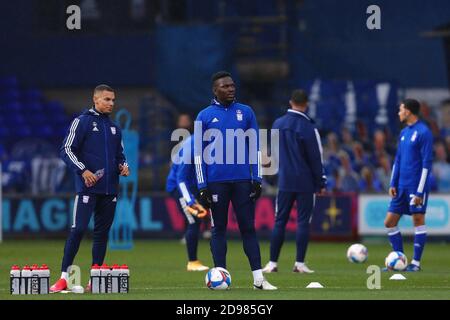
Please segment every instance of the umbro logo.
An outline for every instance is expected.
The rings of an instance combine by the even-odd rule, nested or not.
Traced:
[[[92,131],[99,131],[97,127],[94,127]]]
[[[219,120],[215,117],[212,121],[212,123],[219,122]]]

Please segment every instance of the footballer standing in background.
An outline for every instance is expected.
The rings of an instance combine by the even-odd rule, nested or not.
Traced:
[[[187,222],[185,236],[188,258],[187,271],[205,271],[210,268],[204,265],[197,257],[197,253],[200,229],[202,219],[208,215],[208,211],[195,200],[198,195],[198,191],[195,176],[193,145],[193,140],[191,135],[184,142],[177,157],[172,164],[167,178],[166,187],[166,191],[175,199],[180,210],[184,213],[184,217]]]
[[[398,114],[400,121],[407,125],[400,133],[396,156],[392,171],[389,193],[392,199],[384,222],[389,238],[393,250],[403,252],[403,244],[401,232],[398,227],[398,223],[403,214],[412,215],[413,223],[415,228],[414,247],[414,254],[413,259],[406,269],[406,271],[421,271],[420,263],[426,240],[425,214],[429,192],[429,176],[431,171],[433,156],[433,136],[430,130],[424,122],[419,119],[420,104],[417,100],[411,99],[405,99],[400,105]]]
[[[230,73],[222,71],[215,73],[212,77],[212,89],[214,97],[210,105],[199,113],[196,120],[194,133],[195,143],[195,165],[200,196],[198,201],[205,206],[211,206],[211,218],[212,236],[210,244],[215,267],[226,268],[227,241],[226,233],[230,200],[233,206],[243,242],[244,251],[248,259],[253,275],[253,288],[261,290],[276,290],[277,288],[269,283],[263,276],[261,264],[260,248],[255,229],[255,203],[261,194],[261,154],[258,147],[258,136],[259,132],[255,114],[250,107],[235,101],[235,85]],[[240,140],[246,142],[239,146],[236,142],[238,134],[245,132],[250,137]],[[233,139],[226,139],[231,132]]]
[[[279,130],[279,149],[278,156],[275,154],[279,169],[278,180],[278,192],[275,207],[275,222],[270,241],[270,260],[262,271],[266,273],[278,272],[278,260],[285,236],[285,230],[293,204],[297,202],[296,260],[292,272],[303,273],[314,273],[305,265],[305,259],[309,238],[309,231],[311,219],[315,203],[315,196],[325,192],[326,181],[322,161],[322,147],[319,133],[315,126],[314,122],[306,113],[308,106],[308,98],[305,91],[299,89],[293,91],[289,102],[290,106],[286,114],[275,120],[271,130]]]

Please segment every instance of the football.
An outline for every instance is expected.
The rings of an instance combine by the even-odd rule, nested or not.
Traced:
[[[386,266],[388,270],[400,271],[404,270],[407,266],[407,258],[405,254],[399,251],[391,251],[385,260],[385,266]]]
[[[366,247],[364,245],[360,244],[353,244],[348,248],[347,253],[347,257],[350,262],[355,263],[362,263],[366,261],[368,257],[368,251]]]
[[[215,267],[217,268],[210,268],[205,277],[205,281],[206,285],[209,289],[216,290],[224,290],[228,289],[231,285],[231,277],[229,272],[225,269],[220,267]]]

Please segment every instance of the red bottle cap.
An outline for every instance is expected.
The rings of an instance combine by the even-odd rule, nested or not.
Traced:
[[[39,269],[39,266],[37,264],[33,264],[31,268],[34,269]]]
[[[120,266],[118,264],[114,264],[112,267],[112,269],[120,269]]]
[[[102,264],[101,268],[104,269],[109,269],[110,267],[106,264],[104,264],[106,263]]]
[[[20,267],[17,265],[13,265],[11,268],[11,270],[20,270]]]
[[[26,264],[23,268],[23,270],[31,270],[29,266],[27,265]]]
[[[121,267],[121,269],[128,269],[128,266],[125,264],[124,263]]]
[[[46,264],[42,264],[40,269],[43,270],[48,270],[49,269],[47,265]]]

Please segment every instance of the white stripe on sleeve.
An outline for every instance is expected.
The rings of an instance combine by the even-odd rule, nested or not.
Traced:
[[[258,176],[260,178],[262,178],[261,170],[262,160],[262,155],[261,151],[258,151],[258,160],[257,164]]]
[[[179,183],[179,187],[181,191],[183,196],[187,203],[190,203],[192,200],[188,191],[185,183],[184,182],[180,182],[182,183]]]
[[[417,191],[420,193],[423,193],[424,188],[427,178],[428,173],[428,169],[424,168],[423,167],[421,177]]]
[[[394,163],[392,171],[391,176],[390,182],[392,183],[395,171],[395,165]]]
[[[318,145],[321,157],[321,162],[323,165],[323,149],[322,147],[320,135],[317,129],[315,128],[314,130]]]
[[[85,168],[84,164],[79,161],[75,155],[71,150],[71,148],[75,135],[76,129],[78,125],[80,120],[77,118],[72,122],[67,140],[65,146],[65,151],[71,161],[81,170],[85,169]]]
[[[183,212],[185,215],[190,225],[195,223],[195,219],[193,218],[192,213],[191,215],[187,209],[187,205],[186,200],[182,197],[178,199],[181,205]]]
[[[198,183],[204,183],[203,172],[202,173],[201,161],[200,156],[196,156],[195,158],[195,162],[197,174],[197,177]]]

